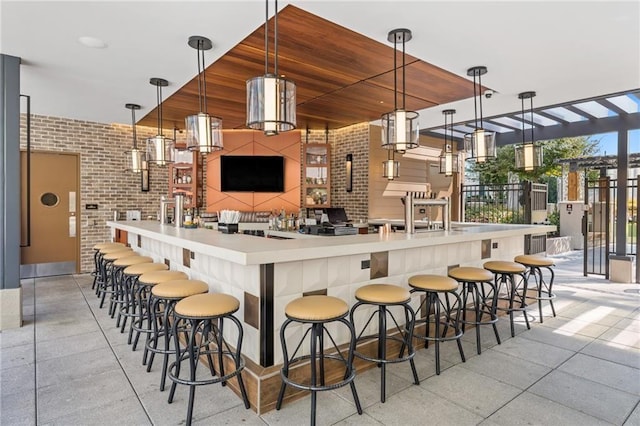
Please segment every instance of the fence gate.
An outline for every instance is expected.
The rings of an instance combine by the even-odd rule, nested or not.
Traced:
[[[616,230],[618,226],[624,227],[626,238],[626,255],[638,255],[638,179],[629,179],[625,182],[627,193],[626,219],[624,223],[618,224],[616,214],[618,180],[604,177],[597,180],[585,180],[585,203],[590,207],[583,219],[584,251],[584,275],[590,274],[601,275],[608,279],[610,274],[609,267],[609,256],[616,253]],[[640,269],[636,268],[636,283],[640,277]]]

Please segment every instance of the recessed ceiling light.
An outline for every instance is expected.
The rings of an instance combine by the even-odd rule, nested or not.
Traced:
[[[103,40],[93,37],[87,36],[83,36],[78,38],[78,41],[83,45],[90,48],[99,48],[99,49],[108,47],[107,46],[107,45]]]

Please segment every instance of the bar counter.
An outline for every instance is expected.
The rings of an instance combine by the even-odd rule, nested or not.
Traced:
[[[448,268],[456,266],[482,266],[487,260],[513,260],[514,256],[524,253],[525,236],[542,234],[555,230],[555,226],[541,225],[453,224],[451,231],[432,231],[407,234],[402,232],[341,236],[313,236],[289,232],[264,231],[282,239],[241,234],[224,234],[215,230],[178,228],[153,221],[107,221],[115,235],[116,230],[127,231],[127,243],[137,252],[169,265],[171,269],[185,272],[192,278],[208,282],[211,291],[230,294],[240,300],[240,309],[235,315],[243,324],[244,336],[242,353],[247,361],[249,398],[259,413],[272,409],[280,382],[278,371],[283,361],[278,331],[285,320],[284,309],[288,302],[304,295],[325,294],[341,298],[351,306],[355,303],[354,292],[362,285],[373,283],[390,283],[408,288],[407,279],[414,274],[447,274]],[[295,337],[302,333],[302,328],[288,327]],[[339,343],[346,341],[346,336],[338,333],[334,336]],[[419,302],[416,297],[412,304],[416,309]]]

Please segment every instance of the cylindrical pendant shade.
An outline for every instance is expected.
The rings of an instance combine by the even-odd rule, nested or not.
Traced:
[[[399,162],[391,159],[382,162],[383,168],[383,177],[388,178],[386,179],[392,180],[399,176]]]
[[[293,81],[270,74],[247,80],[247,126],[252,129],[264,131],[268,136],[296,129],[296,86]]]
[[[493,132],[482,129],[478,129],[464,136],[465,145],[465,149],[470,155],[469,159],[475,159],[476,162],[481,163],[496,157],[495,133]]]
[[[440,162],[440,173],[446,176],[452,176],[453,174],[458,172],[458,155],[454,154],[450,151],[444,150],[439,158]]]
[[[526,143],[524,144],[515,146],[515,162],[516,168],[527,171],[531,171],[538,167],[541,167],[543,163],[543,149],[540,145],[536,145],[532,143]]]
[[[147,155],[148,161],[156,164],[160,166],[164,166],[174,162],[174,152],[175,144],[173,140],[168,138],[163,135],[158,135],[147,139]]]
[[[419,147],[419,125],[418,121],[419,115],[416,111],[395,110],[395,111],[383,114],[381,118],[382,126],[382,147],[386,149],[391,149],[401,152]]]
[[[125,152],[125,170],[137,173],[141,172],[144,168],[143,167],[146,163],[146,153],[143,151],[136,148],[132,148],[134,149]]]
[[[202,112],[196,115],[187,116],[185,119],[186,133],[186,145],[188,150],[194,151],[199,151],[202,153],[208,153],[223,149],[222,119],[211,116]]]

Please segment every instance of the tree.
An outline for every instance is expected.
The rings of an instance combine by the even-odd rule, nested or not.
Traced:
[[[470,163],[469,172],[478,173],[480,184],[503,184],[507,182],[509,173],[515,173],[521,181],[526,180],[542,183],[547,183],[553,178],[561,176],[562,166],[555,161],[561,159],[581,157],[594,155],[597,151],[599,140],[592,140],[587,137],[573,137],[536,142],[544,147],[543,166],[531,171],[525,171],[515,168],[515,154],[513,145],[504,146],[497,149],[497,158],[483,163]]]

